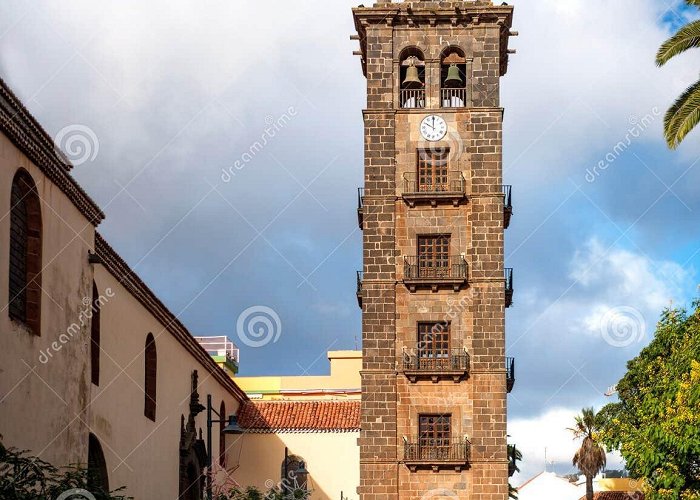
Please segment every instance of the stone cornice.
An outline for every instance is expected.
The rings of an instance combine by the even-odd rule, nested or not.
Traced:
[[[240,402],[248,400],[248,396],[237,385],[216,363],[179,320],[157,297],[150,289],[117,253],[112,248],[99,233],[95,233],[95,251],[104,266],[117,280],[124,287],[147,309],[180,344],[224,387]]]
[[[104,214],[96,204],[68,173],[73,166],[56,148],[51,137],[31,114],[1,78],[0,81],[0,130],[55,184],[61,189],[71,201],[95,227],[104,219]]]
[[[472,28],[487,25],[499,25],[501,32],[501,66],[500,71],[502,76],[506,74],[509,56],[508,44],[513,17],[513,6],[507,5],[495,5],[489,0],[477,0],[473,1],[406,1],[397,3],[387,2],[378,2],[372,7],[366,7],[362,6],[352,9],[356,31],[359,36],[363,72],[366,76],[366,29],[372,25],[385,27],[389,29],[396,27],[449,26],[453,27]]]

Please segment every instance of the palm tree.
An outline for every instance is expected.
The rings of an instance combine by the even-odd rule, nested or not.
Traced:
[[[665,138],[670,148],[675,150],[686,136],[700,121],[700,80],[685,90],[666,113],[664,121],[664,128]],[[696,20],[685,25],[674,35],[662,44],[656,56],[656,64],[661,67],[674,57],[692,48],[700,47],[700,20]],[[685,0],[688,5],[700,7],[700,0]]]
[[[586,496],[587,500],[593,500],[593,479],[597,474],[603,470],[606,464],[606,456],[605,449],[598,442],[597,434],[600,429],[600,421],[593,408],[584,408],[581,415],[575,416],[575,426],[569,429],[573,434],[575,439],[583,439],[582,445],[573,457],[572,464],[577,467],[586,476]]]

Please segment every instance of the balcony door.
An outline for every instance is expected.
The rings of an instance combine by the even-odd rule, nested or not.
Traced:
[[[449,259],[450,235],[428,235],[418,237],[418,272],[420,278],[432,278],[449,277]]]
[[[445,460],[449,458],[450,454],[451,415],[447,414],[441,415],[420,415],[419,420],[419,447],[422,460]]]
[[[418,323],[418,350],[419,368],[422,370],[434,370],[449,369],[449,323]]]
[[[418,165],[417,169],[418,187],[418,192],[444,192],[449,191],[448,176],[448,165],[449,149],[443,149],[438,151],[428,150],[418,150]]]

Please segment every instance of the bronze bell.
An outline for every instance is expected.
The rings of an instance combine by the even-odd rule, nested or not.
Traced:
[[[406,72],[406,76],[402,84],[402,88],[407,89],[413,89],[422,88],[423,84],[419,77],[418,68],[414,64],[413,60],[411,60],[407,68]]]
[[[447,77],[444,83],[446,87],[462,87],[464,83],[460,74],[459,69],[456,63],[452,63],[449,67]]]

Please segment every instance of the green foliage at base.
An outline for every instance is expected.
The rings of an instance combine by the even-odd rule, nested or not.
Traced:
[[[303,489],[297,489],[285,492],[278,488],[273,488],[264,493],[253,487],[249,487],[245,489],[232,489],[229,493],[216,495],[215,500],[307,500],[310,496],[311,492]]]
[[[0,441],[0,500],[54,500],[67,491],[73,489],[83,489],[90,492],[97,500],[125,500],[130,497],[115,495],[123,488],[110,492],[105,492],[89,485],[89,475],[87,470],[79,467],[70,467],[58,468],[36,457],[30,456],[27,452],[5,447]]]

